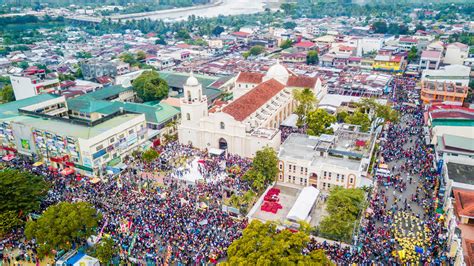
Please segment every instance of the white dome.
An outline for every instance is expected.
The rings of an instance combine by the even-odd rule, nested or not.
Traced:
[[[197,77],[196,79],[192,73],[191,73],[190,77],[187,79],[186,84],[188,86],[198,86],[199,84],[199,80],[198,82]]]
[[[287,69],[278,62],[276,64],[270,67],[266,75],[267,78],[270,79],[275,79],[280,82],[284,84],[286,84],[288,80],[289,76]]]

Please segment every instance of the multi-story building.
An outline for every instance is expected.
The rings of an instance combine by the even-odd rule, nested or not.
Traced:
[[[450,66],[445,66],[437,70],[424,70],[422,73],[421,81],[432,81],[440,83],[454,83],[459,86],[469,86],[470,73],[471,69],[467,66],[459,65],[448,65]]]
[[[374,61],[372,67],[375,70],[394,72],[400,72],[404,70],[406,66],[407,63],[403,55],[393,55],[392,53],[388,52],[382,52],[377,55],[374,59]]]
[[[421,99],[424,103],[441,102],[445,102],[458,103],[462,104],[466,98],[468,94],[469,88],[468,86],[461,86],[454,83],[447,83],[445,82],[441,83],[434,81],[421,81]]]
[[[81,64],[81,69],[84,79],[89,80],[95,79],[106,76],[109,77],[115,77],[115,76],[127,73],[129,70],[129,65],[127,64],[120,63],[109,61],[103,61],[93,59],[86,61]]]
[[[445,57],[443,61],[446,64],[457,64],[462,65],[465,59],[468,58],[469,52],[469,46],[458,42],[457,42],[447,45]]]
[[[444,224],[448,231],[447,236],[447,257],[453,259],[455,265],[472,265],[474,261],[474,183],[472,177],[474,170],[474,159],[470,158],[462,158],[454,156],[450,156],[439,162],[439,169],[441,174],[439,194],[440,204],[443,203],[442,213]]]
[[[408,51],[413,47],[417,47],[418,44],[418,40],[414,38],[403,37],[399,39],[398,47],[403,51]]]
[[[436,70],[439,66],[441,61],[442,53],[439,51],[432,51],[426,50],[421,53],[420,62],[420,68],[423,69],[432,69]]]
[[[98,176],[104,174],[106,167],[120,163],[124,157],[144,143],[148,139],[145,115],[137,113],[128,112],[121,109],[110,110],[110,112],[95,112],[79,117],[69,110],[67,102],[63,96],[59,97],[48,95],[41,95],[2,105],[0,111],[1,130],[0,141],[4,152],[23,154],[58,169],[68,168],[85,175]]]
[[[333,134],[335,135],[328,135],[324,134],[318,137],[311,136],[300,134],[291,134],[282,145],[278,154],[280,162],[279,167],[280,172],[278,179],[279,182],[290,183],[305,186],[313,186],[319,189],[328,190],[332,187],[337,186],[341,186],[347,188],[352,188],[372,185],[372,181],[367,176],[370,161],[374,145],[374,134],[358,132],[358,127],[353,125],[344,125]]]
[[[38,69],[35,65],[25,70],[19,74],[10,76],[12,87],[14,91],[15,99],[19,100],[45,93],[58,93],[61,88],[59,79],[58,79],[56,74],[46,74],[46,71],[42,69]]]

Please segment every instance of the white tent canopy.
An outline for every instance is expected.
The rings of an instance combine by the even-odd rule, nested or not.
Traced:
[[[226,151],[222,149],[212,148],[210,148],[209,151],[210,154],[213,155],[219,156],[223,154]]]
[[[307,187],[303,188],[293,206],[290,210],[287,216],[288,220],[297,222],[306,220],[320,193],[320,190],[312,186]]]

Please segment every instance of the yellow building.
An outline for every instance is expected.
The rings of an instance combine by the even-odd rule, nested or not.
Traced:
[[[372,67],[374,70],[378,70],[394,72],[399,72],[403,71],[406,66],[406,61],[405,61],[403,56],[398,56],[400,55],[394,56],[389,54],[389,55],[380,54],[375,57]]]

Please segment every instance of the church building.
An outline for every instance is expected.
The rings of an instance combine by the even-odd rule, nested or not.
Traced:
[[[271,147],[277,151],[281,143],[281,133],[279,129],[280,124],[292,113],[296,105],[292,95],[293,90],[299,88],[311,88],[319,99],[327,92],[318,78],[296,75],[278,63],[269,68],[267,74],[242,72],[238,74],[234,86],[233,94],[234,98],[231,102],[216,106],[209,111],[207,99],[202,92],[202,86],[195,77],[191,74],[184,86],[184,96],[181,100],[181,122],[178,128],[178,134],[179,142],[185,144],[192,144],[195,148],[217,151],[224,151],[250,158],[255,156],[256,152],[266,146]]]

